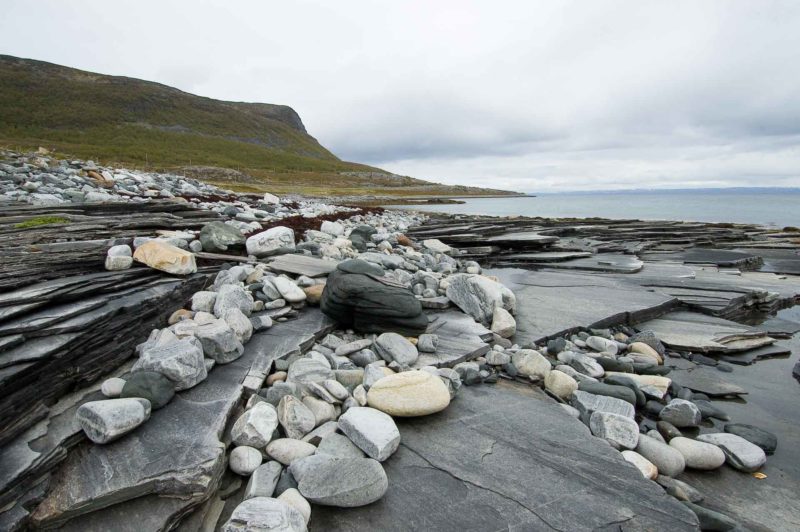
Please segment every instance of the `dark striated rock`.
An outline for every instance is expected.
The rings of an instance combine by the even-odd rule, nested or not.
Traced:
[[[423,314],[421,304],[408,289],[389,280],[375,275],[376,267],[360,260],[351,260],[340,265],[329,277],[320,304],[321,310],[344,327],[351,327],[363,333],[394,332],[408,336],[416,336],[424,332],[428,325],[427,317]],[[347,273],[356,271],[360,273]]]

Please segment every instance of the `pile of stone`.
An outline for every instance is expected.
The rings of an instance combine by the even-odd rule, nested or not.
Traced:
[[[593,435],[609,443],[646,478],[656,481],[668,493],[689,505],[703,523],[717,521],[733,527],[736,521],[700,504],[704,498],[695,488],[676,478],[687,469],[708,471],[716,469],[727,463],[731,468],[750,473],[758,471],[777,447],[777,437],[755,426],[730,422],[730,417],[711,402],[710,396],[682,386],[668,377],[672,369],[664,364],[665,357],[682,357],[679,353],[667,349],[652,332],[621,327],[615,332],[609,329],[587,331],[551,340],[544,345],[527,349],[496,343],[484,357],[454,366],[465,385],[496,381],[498,377],[534,383],[559,402],[565,411],[585,424]],[[726,423],[721,432],[702,432],[712,418]]]

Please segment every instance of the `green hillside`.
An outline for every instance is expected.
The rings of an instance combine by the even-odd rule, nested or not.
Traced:
[[[101,162],[155,170],[186,171],[204,179],[244,190],[328,194],[465,194],[465,188],[454,189],[407,177],[395,176],[376,168],[340,160],[307,133],[298,114],[289,106],[258,103],[228,102],[193,95],[165,85],[126,77],[102,75],[38,61],[0,55],[0,145],[25,148],[47,147],[60,153]],[[466,193],[487,193],[481,189],[468,189]]]

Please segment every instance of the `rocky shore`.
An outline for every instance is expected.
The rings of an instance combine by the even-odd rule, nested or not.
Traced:
[[[4,530],[363,530],[365,525],[382,530],[797,529],[799,475],[784,466],[797,456],[797,417],[784,419],[789,437],[729,413],[726,401],[746,397],[749,391],[736,376],[768,358],[797,360],[791,343],[800,323],[774,314],[800,302],[800,235],[741,225],[596,220],[588,221],[443,216],[336,205],[298,198],[240,195],[182,176],[136,172],[36,154],[4,153],[0,168],[0,493],[0,527]],[[732,477],[725,498],[713,480]]]

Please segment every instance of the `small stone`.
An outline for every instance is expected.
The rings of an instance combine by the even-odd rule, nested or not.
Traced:
[[[133,366],[132,371],[154,371],[162,374],[173,382],[176,391],[188,389],[203,381],[207,376],[207,372],[200,342],[195,338],[190,338],[179,340],[173,336],[165,335],[164,340],[151,344],[145,343],[138,360]]]
[[[107,256],[105,259],[105,269],[109,271],[119,271],[128,269],[132,266],[133,262],[133,258],[128,256]]]
[[[594,359],[582,353],[575,353],[569,363],[570,366],[580,373],[595,378],[599,378],[603,376],[605,372],[598,362]]]
[[[765,451],[766,454],[773,454],[777,447],[778,441],[775,435],[763,429],[751,425],[735,423],[729,423],[724,426],[724,432],[728,433],[735,434],[756,445]]]
[[[334,354],[337,356],[348,356],[359,351],[370,347],[373,343],[372,339],[367,338],[353,341],[339,346],[335,349]]]
[[[310,305],[317,306],[320,304],[323,293],[325,289],[325,284],[314,284],[316,285],[305,287],[302,289],[306,297],[305,302]]]
[[[634,342],[629,345],[629,352],[637,354],[642,355],[651,361],[656,364],[663,364],[663,359],[659,353],[649,345],[643,342]]]
[[[597,411],[617,414],[634,419],[635,415],[635,407],[628,402],[616,398],[604,396],[600,396],[578,390],[572,393],[571,404],[581,412],[581,416],[588,420],[593,412]]]
[[[373,384],[366,395],[369,406],[393,416],[408,417],[423,416],[444,410],[450,404],[450,395],[446,385],[438,378],[426,372],[413,370],[384,377]]]
[[[637,445],[639,438],[639,428],[636,422],[629,417],[611,413],[595,411],[591,415],[589,425],[592,434],[607,441],[614,447],[618,449],[634,449]]]
[[[564,400],[568,399],[578,387],[578,383],[570,376],[558,370],[553,370],[549,372],[545,378],[545,388],[558,397]]]
[[[309,396],[303,398],[302,403],[313,413],[315,420],[315,427],[321,425],[326,422],[336,420],[336,411],[332,403],[313,397]]]
[[[297,509],[283,501],[277,499],[259,496],[248,499],[239,504],[233,511],[230,517],[222,527],[221,532],[306,532],[307,528],[304,516]]]
[[[204,355],[219,364],[224,364],[229,363],[237,359],[243,354],[244,348],[233,329],[223,319],[217,319],[212,321],[198,325],[193,330],[194,336],[199,340],[202,345]],[[223,313],[227,313],[233,310],[239,311],[237,309],[226,309]]]
[[[352,407],[338,419],[339,429],[355,444],[369,456],[379,461],[384,461],[395,452],[400,442],[400,434],[395,423],[390,416],[378,410],[367,407]]]
[[[105,397],[110,398],[114,398],[119,397],[126,382],[124,379],[118,378],[110,378],[105,380],[101,386],[101,392]]]
[[[230,308],[237,308],[248,317],[252,313],[253,299],[249,292],[243,287],[239,285],[227,284],[220,287],[214,302],[213,314],[219,318]]]
[[[307,358],[309,357],[296,360],[290,365],[286,382],[295,382],[301,384],[307,384],[313,382],[320,383],[333,378],[333,372],[331,369],[330,364],[324,357],[320,358]]]
[[[244,500],[256,497],[271,497],[274,493],[279,477],[283,469],[281,464],[276,461],[270,461],[259,466],[252,474],[245,489]]]
[[[410,366],[418,359],[418,352],[417,347],[404,337],[399,334],[391,332],[386,332],[377,337],[374,344],[374,352],[388,363],[394,361],[398,362],[401,366]]]
[[[616,342],[599,336],[590,336],[585,341],[587,346],[595,351],[609,354],[612,357],[618,353],[618,347]]]
[[[281,382],[285,381],[288,375],[287,371],[278,371],[269,375],[266,381],[267,386],[271,386],[277,382]]]
[[[224,321],[235,334],[239,342],[243,344],[247,343],[252,336],[254,328],[252,323],[248,317],[238,308],[234,308],[224,311],[221,317]]]
[[[213,312],[214,304],[218,293],[211,291],[198,291],[192,297],[192,302],[191,309],[196,312]]]
[[[79,407],[75,416],[78,423],[89,439],[95,443],[104,444],[112,441],[135,429],[149,418],[151,411],[151,405],[146,399],[136,398],[122,398],[87,402]]]
[[[660,412],[659,417],[662,421],[666,421],[679,428],[688,427],[694,427],[699,426],[702,418],[701,413],[697,406],[691,402],[686,400],[676,398],[671,400]]]
[[[505,309],[501,307],[499,307],[494,310],[491,326],[491,331],[496,334],[504,338],[511,338],[516,332],[516,322],[512,315]]]
[[[754,472],[761,468],[766,462],[766,454],[762,448],[748,441],[742,437],[731,433],[713,433],[697,435],[697,440],[703,442],[712,444],[717,446],[722,450],[726,457],[727,462],[736,469],[747,472]]]
[[[641,436],[636,449],[634,450],[654,464],[658,469],[659,473],[671,477],[676,477],[684,471],[685,465],[685,461],[683,456],[678,450],[663,442],[655,439],[649,436]]]
[[[363,458],[366,454],[359,448],[347,437],[340,434],[333,433],[323,438],[317,448],[316,454],[323,454],[341,458]]]
[[[230,454],[229,461],[229,468],[235,473],[244,476],[249,476],[262,464],[262,456],[260,451],[255,448],[247,446],[240,446],[233,449]]]
[[[679,451],[683,456],[687,467],[704,470],[710,470],[717,469],[725,463],[726,457],[723,451],[715,445],[683,437],[675,437],[669,440],[669,445]]]
[[[347,399],[350,395],[346,387],[338,381],[333,379],[324,380],[322,384],[327,392],[338,401],[343,401]]]
[[[360,384],[354,388],[353,393],[353,397],[357,402],[361,406],[366,406],[367,402],[367,392],[364,386]]]
[[[277,499],[296,509],[303,517],[307,525],[310,520],[311,516],[311,507],[307,500],[304,498],[296,488],[291,488],[284,491]]]
[[[279,422],[286,434],[289,438],[300,439],[314,428],[316,424],[316,419],[312,411],[307,408],[301,401],[292,395],[286,395],[281,398],[277,409]]]
[[[290,280],[283,277],[274,277],[270,279],[272,283],[281,295],[281,297],[289,303],[298,303],[306,300],[306,294],[299,286]]]
[[[511,362],[511,356],[506,353],[494,350],[490,350],[485,356],[487,364],[494,366],[502,366]]]
[[[681,431],[676,427],[670,423],[665,421],[658,421],[656,425],[658,431],[664,438],[668,442],[673,438],[678,437],[682,437]]]
[[[621,453],[624,460],[634,465],[641,473],[644,477],[650,480],[654,480],[657,477],[658,473],[657,467],[648,460],[634,451],[626,450]]]
[[[526,349],[522,349],[512,355],[512,362],[519,374],[528,377],[534,377],[540,379],[544,379],[551,370],[553,365],[542,355],[538,351]]]
[[[289,465],[296,460],[314,454],[317,448],[311,444],[298,439],[288,438],[281,438],[271,441],[266,447],[266,452],[270,457],[284,465]]]
[[[262,257],[290,252],[295,249],[295,238],[294,231],[287,227],[281,226],[277,226],[247,238],[246,243],[247,254]]]
[[[439,337],[435,334],[421,334],[418,338],[417,347],[418,352],[432,353],[436,352],[437,347],[439,342]]]
[[[160,409],[171,401],[175,393],[175,388],[172,382],[161,373],[149,371],[138,371],[131,374],[128,378],[120,394],[122,397],[135,398],[143,398],[149,401],[153,410]]]
[[[237,445],[242,445],[260,448],[265,446],[270,442],[275,431],[278,425],[278,419],[277,412],[274,406],[265,402],[261,402],[244,412],[237,420],[231,430],[231,435],[233,442]]]

